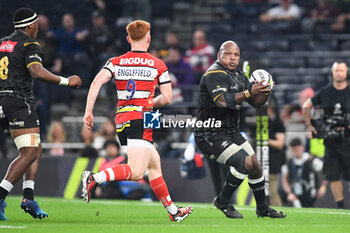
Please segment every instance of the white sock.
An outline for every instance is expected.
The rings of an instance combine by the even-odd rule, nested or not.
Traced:
[[[34,190],[34,184],[35,184],[33,180],[25,180],[23,183],[23,191],[25,188],[29,188],[33,190]]]
[[[10,192],[12,190],[13,186],[10,182],[4,179],[3,179],[0,184],[0,187],[4,188],[6,191]]]
[[[100,172],[93,175],[93,176],[96,182],[99,184],[103,183],[107,181],[107,177],[104,171],[102,171]]]
[[[178,209],[175,205],[174,203],[172,204],[171,205],[166,207],[167,211],[171,214],[173,215],[177,213]]]

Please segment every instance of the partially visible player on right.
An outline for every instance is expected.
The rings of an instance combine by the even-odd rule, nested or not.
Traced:
[[[350,125],[349,121],[350,107],[350,87],[348,83],[348,65],[343,61],[337,61],[333,63],[331,71],[332,73],[332,83],[324,87],[313,97],[304,102],[302,110],[309,139],[311,139],[315,136],[324,138],[325,152],[323,171],[325,175],[325,179],[329,181],[333,196],[338,208],[345,209],[342,178],[350,184],[350,142],[349,144],[350,135],[349,131]],[[316,129],[311,120],[311,108],[314,106],[320,107],[322,111],[320,118],[323,126],[327,126],[322,129]]]
[[[94,118],[92,113],[95,102],[101,86],[108,82],[114,77],[115,80],[118,98],[118,108],[116,118],[116,125],[118,136],[122,145],[127,145],[128,164],[120,164],[95,174],[85,170],[82,177],[83,189],[82,188],[83,196],[86,202],[90,202],[91,192],[95,185],[103,183],[107,181],[131,180],[136,181],[142,179],[147,169],[151,188],[167,210],[171,221],[183,221],[192,211],[192,207],[188,206],[185,208],[175,206],[170,197],[167,186],[163,178],[160,161],[160,156],[152,143],[152,129],[147,129],[143,128],[143,121],[144,113],[152,111],[152,107],[158,107],[166,105],[170,103],[172,98],[172,89],[166,65],[159,59],[147,53],[151,41],[150,30],[150,23],[139,20],[130,23],[126,28],[128,34],[127,39],[131,46],[131,51],[121,56],[110,59],[97,75],[92,83],[88,94],[84,119],[84,126],[91,130]],[[161,94],[154,98],[155,87],[158,85]]]

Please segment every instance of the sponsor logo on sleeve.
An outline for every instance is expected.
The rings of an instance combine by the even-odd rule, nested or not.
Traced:
[[[226,92],[227,90],[228,89],[220,86],[217,86],[217,88],[213,90],[212,89],[212,93],[215,93],[221,91]]]
[[[34,58],[39,60],[42,61],[42,58],[37,54],[33,54],[35,55],[30,55],[29,57],[30,59],[34,59]]]

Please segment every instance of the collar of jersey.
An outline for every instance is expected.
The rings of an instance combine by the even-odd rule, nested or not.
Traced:
[[[15,30],[15,33],[23,35],[30,38],[24,31],[19,30]]]
[[[129,52],[142,53],[147,53],[147,51],[136,50],[132,50]]]

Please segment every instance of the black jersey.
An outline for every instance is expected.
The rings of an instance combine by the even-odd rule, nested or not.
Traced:
[[[29,102],[34,102],[33,91],[33,80],[28,70],[29,66],[35,63],[42,64],[42,50],[39,43],[25,34],[24,32],[18,30],[8,36],[0,39],[0,96],[15,96]]]
[[[199,89],[200,93],[199,102],[199,111],[197,117],[198,120],[204,121],[209,119],[213,119],[221,121],[221,128],[195,128],[195,135],[200,135],[201,133],[217,131],[234,132],[239,132],[239,119],[241,104],[237,104],[230,108],[220,108],[215,103],[220,96],[227,92],[236,93],[244,91],[250,84],[248,79],[242,71],[236,70],[231,71],[223,67],[219,62],[215,62],[201,78]]]
[[[331,84],[327,86],[326,86],[319,91],[311,100],[313,104],[321,108],[324,112],[324,117],[339,116],[341,116],[346,117],[350,112],[350,87],[348,86],[344,89],[343,90],[339,90],[335,89],[333,85]]]

